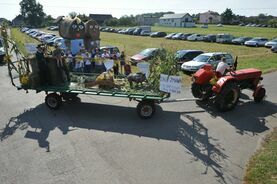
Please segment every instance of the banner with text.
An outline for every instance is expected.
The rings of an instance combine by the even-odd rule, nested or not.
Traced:
[[[161,74],[160,77],[160,91],[161,91],[174,94],[179,94],[181,93],[182,83],[182,78],[179,76],[172,76]]]
[[[149,70],[150,64],[145,62],[140,62],[142,63],[137,63],[137,67],[139,68],[140,72],[143,72],[141,73],[145,74],[146,78],[148,78],[150,73],[149,74]]]

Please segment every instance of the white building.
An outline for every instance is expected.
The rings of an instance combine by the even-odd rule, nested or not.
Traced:
[[[187,13],[182,13],[184,14],[166,14],[162,17],[159,20],[159,24],[163,26],[174,27],[194,27],[195,25],[195,24],[191,15]]]
[[[221,22],[221,17],[217,12],[209,11],[208,12],[202,13],[200,15],[199,19],[199,23],[204,23],[202,24],[206,23],[217,24]]]

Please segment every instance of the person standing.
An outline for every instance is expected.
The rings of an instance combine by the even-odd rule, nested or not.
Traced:
[[[120,72],[123,73],[123,69],[125,65],[125,55],[124,51],[122,51],[120,57],[119,56],[120,62]]]
[[[49,85],[49,72],[46,60],[44,51],[41,45],[38,45],[37,48],[36,56],[36,60],[38,64],[39,73],[40,83],[41,86]]]
[[[90,58],[91,59],[89,52],[86,52],[84,56],[84,73],[91,73],[91,69],[92,65]]]

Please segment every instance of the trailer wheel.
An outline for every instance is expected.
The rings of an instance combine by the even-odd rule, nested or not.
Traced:
[[[73,93],[63,92],[65,93],[61,93],[61,97],[66,101],[76,100],[75,99],[77,98],[78,94],[77,93]]]
[[[57,110],[60,106],[62,102],[62,100],[60,96],[61,95],[59,95],[55,93],[50,93],[52,94],[48,94],[45,99],[45,102],[47,106],[51,109]]]
[[[239,98],[240,94],[240,90],[237,84],[233,82],[228,82],[223,88],[221,92],[217,95],[215,102],[215,104],[216,108],[220,111],[227,111],[232,109],[237,105]]]
[[[137,112],[139,116],[143,119],[149,119],[154,115],[155,111],[155,105],[153,101],[141,101],[137,106]]]
[[[254,98],[254,101],[257,103],[261,102],[264,98],[266,93],[266,90],[264,88],[260,88],[256,94]]]

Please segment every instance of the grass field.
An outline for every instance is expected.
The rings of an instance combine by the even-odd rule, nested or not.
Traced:
[[[25,34],[24,34],[17,29],[13,28],[12,30],[11,28],[11,35],[13,39],[16,43],[16,44],[24,55],[27,55],[28,54],[25,47],[25,43],[38,43],[36,44],[40,43],[36,40],[30,37]]]
[[[277,128],[275,128],[275,130],[271,134],[267,136],[263,145],[261,149],[253,156],[251,158],[247,166],[246,174],[244,178],[244,183],[247,184],[277,184]]]
[[[125,35],[111,33],[101,32],[101,45],[114,45],[118,46],[121,50],[125,50],[128,56],[131,56],[146,48],[157,47],[164,48],[170,51],[175,52],[181,49],[193,49],[202,50],[206,52],[227,52],[231,53],[234,57],[238,56],[239,68],[245,68],[254,67],[263,70],[263,72],[269,72],[277,69],[277,54],[272,53],[270,50],[263,47],[257,48],[251,47],[222,44],[213,43],[197,42],[182,41],[172,40],[167,40],[163,38],[155,38],[135,36]]]

